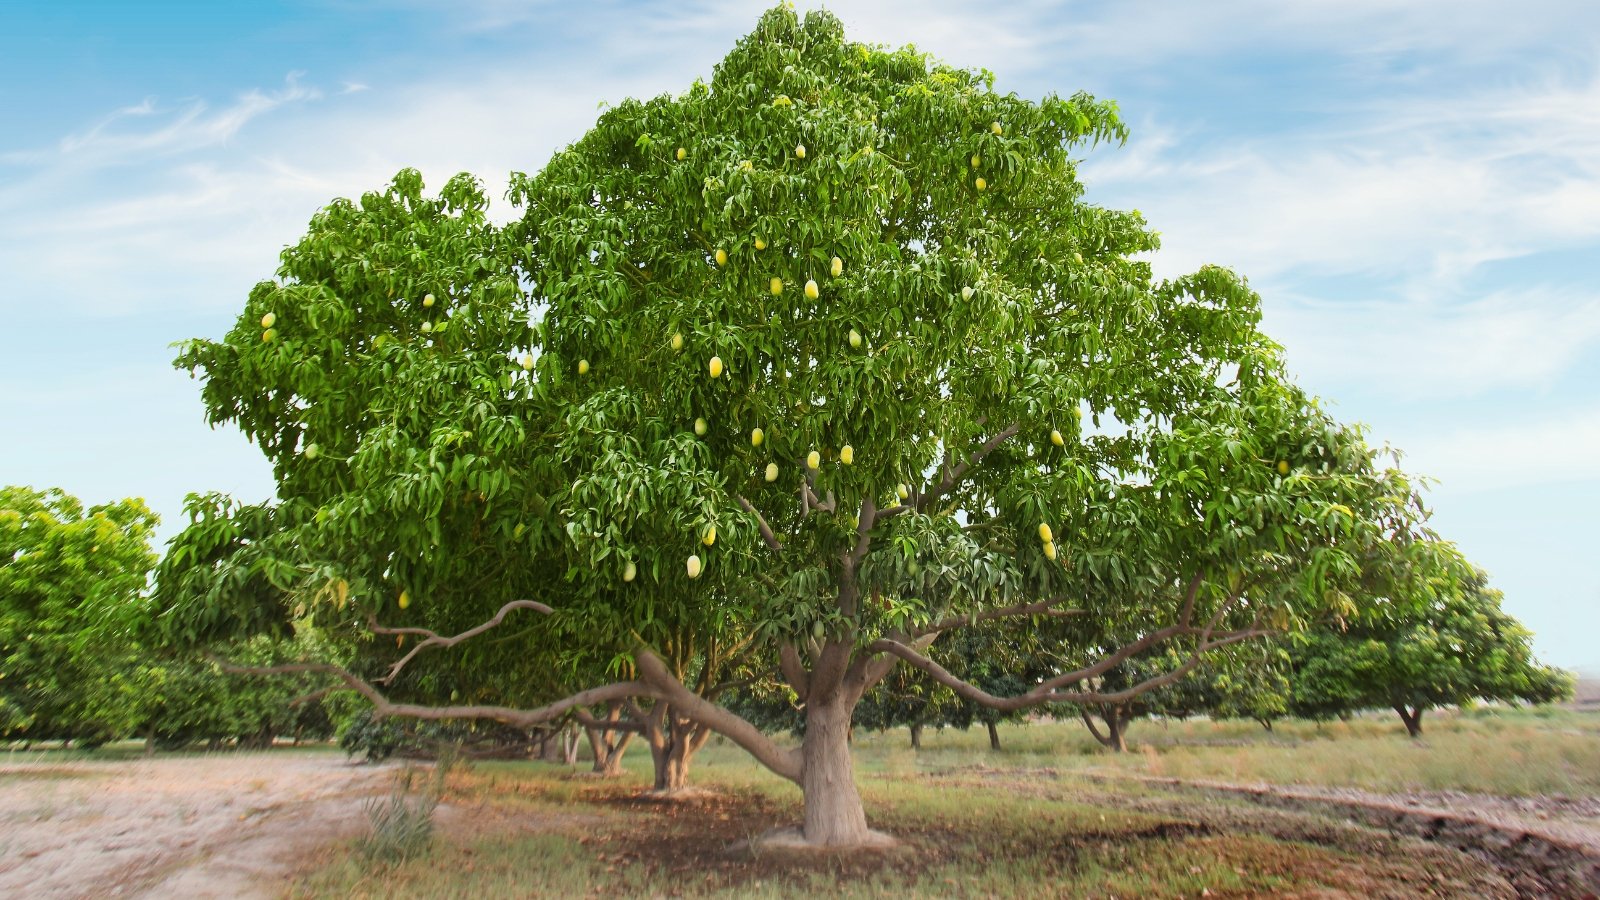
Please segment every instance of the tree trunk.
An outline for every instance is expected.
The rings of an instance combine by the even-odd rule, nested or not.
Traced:
[[[633,736],[632,732],[620,732],[609,729],[587,728],[586,731],[593,757],[593,772],[604,777],[615,777],[622,774],[622,762],[627,747]]]
[[[1103,708],[1100,714],[1105,722],[1107,730],[1103,735],[1095,725],[1088,709],[1081,710],[1081,717],[1095,739],[1102,745],[1115,752],[1126,752],[1125,731],[1127,720],[1123,715],[1120,707],[1108,706]]]
[[[1424,711],[1422,707],[1417,707],[1413,709],[1409,709],[1402,704],[1396,704],[1394,708],[1401,718],[1407,730],[1408,735],[1412,738],[1420,738],[1422,734],[1421,720]]]
[[[651,751],[654,774],[652,794],[668,798],[683,791],[688,787],[688,774],[693,756],[708,740],[712,732],[710,728],[678,715],[674,709],[662,701],[658,701],[658,705],[640,720],[645,740]]]
[[[1001,745],[997,729],[997,722],[990,720],[985,722],[989,737],[991,751],[1001,751]]]
[[[910,747],[914,750],[919,750],[922,748],[921,741],[921,734],[923,727],[922,723],[918,722],[914,722],[909,726],[910,736]]]
[[[153,719],[145,728],[143,754],[145,756],[153,756],[155,752],[156,725]]]
[[[1260,718],[1256,720],[1264,729],[1266,731],[1270,733],[1273,731],[1273,720],[1268,718]]]
[[[836,697],[825,703],[807,703],[806,729],[802,745],[802,787],[804,802],[804,819],[802,831],[805,843],[819,847],[854,847],[870,843],[872,836],[867,826],[864,810],[853,776],[853,762],[848,739],[854,703]]]
[[[576,727],[568,726],[561,731],[561,740],[562,758],[565,765],[572,766],[576,765],[578,761],[578,751],[580,744],[580,738]]]

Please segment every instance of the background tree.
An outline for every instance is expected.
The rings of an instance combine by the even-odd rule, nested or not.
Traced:
[[[88,748],[131,734],[142,719],[144,695],[137,633],[151,612],[145,585],[156,558],[149,543],[158,518],[139,499],[89,506],[59,490],[9,486],[0,489],[0,716],[0,736],[25,740],[75,740]]]
[[[1325,718],[1368,709],[1391,708],[1398,713],[1411,737],[1421,737],[1423,715],[1428,709],[1480,701],[1548,703],[1572,696],[1573,674],[1539,664],[1532,655],[1532,633],[1501,609],[1502,592],[1489,587],[1486,573],[1474,569],[1468,575],[1433,592],[1422,605],[1385,601],[1347,622],[1343,629],[1325,628],[1310,632],[1291,652],[1293,671],[1293,712],[1311,718]]]
[[[618,702],[667,704],[671,716],[724,734],[804,792],[804,842],[849,847],[873,841],[852,774],[848,737],[859,700],[903,660],[965,699],[1005,713],[1055,703],[1116,702],[1181,678],[1212,651],[1355,607],[1353,589],[1369,560],[1408,556],[1421,514],[1406,478],[1285,380],[1278,348],[1258,330],[1259,300],[1238,277],[1217,268],[1159,283],[1135,256],[1156,247],[1140,216],[1084,203],[1072,151],[1125,133],[1112,105],[1083,95],[1032,102],[994,92],[990,76],[941,65],[920,54],[848,43],[834,17],[776,9],[687,95],[619,103],[535,176],[513,179],[523,218],[507,231],[488,224],[475,182],[457,177],[432,201],[409,171],[386,192],[329,206],[222,343],[190,342],[178,363],[200,373],[211,420],[238,422],[273,460],[280,484],[274,536],[238,553],[274,552],[295,576],[276,597],[211,589],[218,573],[187,559],[163,571],[177,631],[199,640],[212,620],[245,630],[305,614],[441,649],[434,664],[507,679],[501,702],[409,703],[397,678],[414,653],[383,676],[403,691],[391,698],[360,665],[303,664],[278,670],[332,672],[388,714],[532,724]],[[1002,697],[960,678],[926,653],[946,632],[1071,610],[1096,634],[1127,636],[1082,664]],[[746,671],[778,670],[806,720],[800,748],[784,748],[714,699]],[[1183,654],[1172,671],[1108,695],[1096,679],[1130,657],[1168,646]],[[541,706],[561,650],[578,653],[617,679]]]

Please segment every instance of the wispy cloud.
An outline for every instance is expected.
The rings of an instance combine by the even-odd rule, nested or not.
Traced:
[[[1553,391],[1557,384],[1582,364],[1600,358],[1600,293],[1575,294],[1551,288],[1524,288],[1453,303],[1410,303],[1392,300],[1341,302],[1275,297],[1269,308],[1268,327],[1288,345],[1290,365],[1309,385],[1340,385],[1382,393],[1399,402],[1438,401],[1469,397],[1495,390],[1512,390],[1535,396]]]
[[[283,87],[277,91],[247,90],[228,105],[213,110],[207,101],[193,98],[165,108],[154,98],[112,112],[83,131],[62,137],[53,148],[8,153],[8,163],[41,166],[63,163],[76,167],[131,164],[155,155],[175,155],[207,149],[228,143],[251,121],[285,105],[322,98],[321,90],[300,84],[302,73],[288,73]],[[128,127],[132,122],[146,127]]]
[[[1439,479],[1440,487],[1457,496],[1539,484],[1600,481],[1600,405],[1553,416],[1538,417],[1517,414],[1507,417],[1484,419],[1408,442],[1406,466]]]

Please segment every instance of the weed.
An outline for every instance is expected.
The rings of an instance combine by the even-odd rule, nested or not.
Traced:
[[[454,752],[442,752],[425,784],[417,786],[419,771],[409,764],[398,772],[388,796],[370,799],[364,806],[370,825],[370,832],[358,839],[355,846],[359,855],[369,863],[390,864],[403,862],[424,853],[431,845],[434,825],[433,817],[444,791],[445,782],[458,757]]]

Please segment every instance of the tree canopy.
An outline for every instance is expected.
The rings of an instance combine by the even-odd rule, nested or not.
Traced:
[[[1546,703],[1570,697],[1574,683],[1572,674],[1538,663],[1532,655],[1532,633],[1501,609],[1502,592],[1489,586],[1487,575],[1477,570],[1421,604],[1381,602],[1339,628],[1325,627],[1312,631],[1291,651],[1293,713],[1317,719],[1369,709],[1394,709],[1413,737],[1422,735],[1422,714],[1432,708],[1483,701]]]
[[[514,223],[495,226],[477,182],[460,175],[429,199],[416,172],[402,172],[386,190],[326,207],[222,341],[189,341],[177,363],[200,376],[210,421],[237,423],[275,464],[280,503],[260,512],[214,503],[176,544],[160,581],[173,633],[195,641],[308,619],[349,636],[355,663],[300,665],[338,675],[389,714],[531,723],[616,702],[650,701],[733,740],[804,791],[806,843],[849,847],[871,841],[845,742],[857,702],[901,661],[972,702],[1004,712],[1047,704],[1116,701],[1179,679],[1213,650],[1358,609],[1377,573],[1426,577],[1413,551],[1424,516],[1408,478],[1285,376],[1280,348],[1259,330],[1260,300],[1239,276],[1217,267],[1162,281],[1141,257],[1159,244],[1139,214],[1087,203],[1074,153],[1126,135],[1114,104],[1082,94],[1031,101],[994,91],[991,75],[950,67],[919,53],[848,42],[833,16],[778,8],[686,94],[620,102],[537,173],[513,177]],[[927,654],[942,635],[985,622],[1062,620],[1077,663],[1003,697],[957,677]],[[800,748],[784,748],[715,700],[730,679],[777,671],[807,718]],[[1098,678],[1129,657],[1160,649],[1178,654],[1169,672],[1107,694]],[[402,680],[410,659],[442,666],[474,686],[456,702]],[[377,682],[373,633],[449,652],[404,657]],[[242,516],[268,528],[244,540],[230,523]]]

